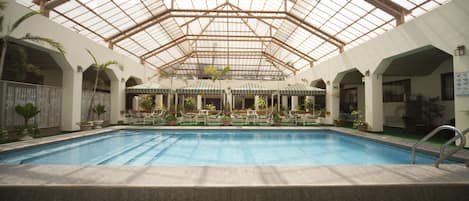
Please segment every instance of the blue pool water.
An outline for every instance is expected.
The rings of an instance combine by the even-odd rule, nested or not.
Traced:
[[[74,139],[0,154],[0,163],[7,164],[62,164],[85,165],[213,165],[332,165],[393,164],[410,164],[410,151],[389,145],[330,131],[315,131],[237,130],[124,130]],[[417,154],[417,164],[433,164],[437,157],[429,155]]]

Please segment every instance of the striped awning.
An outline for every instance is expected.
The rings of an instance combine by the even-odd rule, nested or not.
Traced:
[[[192,85],[177,89],[176,88],[176,93],[180,94],[199,95],[220,95],[224,93],[224,90],[221,88],[211,84],[204,82],[198,82]]]
[[[323,89],[318,88],[309,86],[302,84],[298,83],[296,84],[292,84],[280,90],[279,91],[280,95],[295,96],[308,96],[321,95],[325,95],[325,90]]]
[[[154,82],[150,82],[146,83],[126,88],[126,93],[137,94],[167,94],[170,92],[170,88],[166,87]]]
[[[232,95],[270,95],[274,93],[275,91],[271,89],[269,89],[259,84],[253,83],[247,83],[237,88],[232,88],[231,91]]]

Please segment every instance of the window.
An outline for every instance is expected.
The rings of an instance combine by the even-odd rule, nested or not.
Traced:
[[[451,72],[449,73],[447,73],[441,74],[441,94],[442,100],[454,100],[454,80],[453,73]]]
[[[405,98],[409,96],[411,92],[410,87],[411,83],[409,78],[405,80],[395,81],[384,83],[383,84],[383,102],[404,102]]]

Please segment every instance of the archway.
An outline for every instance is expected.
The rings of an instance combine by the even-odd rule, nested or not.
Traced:
[[[97,120],[103,120],[108,123],[111,118],[111,83],[118,80],[111,68],[99,72],[98,81],[96,82],[97,69],[90,67],[83,72],[82,93],[81,122]],[[90,109],[90,105],[94,107],[99,104],[100,105],[104,105],[106,111],[103,115],[99,117],[96,113],[92,112],[88,115]],[[91,100],[93,95],[93,91],[96,84],[96,93],[95,93],[93,102],[91,105]]]
[[[354,111],[357,111],[362,114],[365,114],[365,93],[363,79],[363,74],[356,68],[339,73],[336,77],[334,81],[334,86],[337,86],[339,90],[339,118],[347,122],[351,122],[355,117],[350,114]]]
[[[454,101],[454,86],[453,63],[453,56],[433,46],[426,46],[385,59],[381,63],[377,71],[382,73],[383,78],[383,101],[384,123],[385,129],[403,128],[412,133],[426,133],[437,125],[448,124],[454,125],[455,114]]]
[[[324,95],[319,95],[314,97],[315,103],[315,110],[322,110],[326,108],[326,96]],[[319,80],[312,81],[310,84],[310,86],[315,87],[317,88],[326,90],[326,84],[323,79],[317,79]],[[320,115],[324,117],[325,115],[325,110],[323,113],[322,111]]]
[[[128,111],[133,109],[133,107],[134,101],[133,101],[136,94],[126,94],[125,97],[125,111]],[[135,86],[143,83],[143,81],[141,79],[131,76],[126,80],[125,85],[126,88],[129,87]]]

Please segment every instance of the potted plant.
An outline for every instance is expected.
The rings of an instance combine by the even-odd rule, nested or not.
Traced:
[[[177,123],[177,119],[174,114],[170,113],[169,115],[168,113],[165,117],[165,119],[167,123],[167,125],[171,126],[175,126]]]
[[[338,118],[339,119],[334,119],[334,124],[336,127],[340,127],[343,126],[344,122],[342,119]]]
[[[24,105],[17,105],[15,108],[16,113],[23,117],[24,119],[24,126],[21,133],[23,136],[22,140],[32,139],[33,138],[29,135],[31,134],[29,131],[29,126],[28,124],[30,119],[37,115],[40,112],[37,107],[35,107],[32,103],[28,103]]]
[[[93,106],[93,112],[97,114],[98,116],[98,120],[93,121],[94,127],[95,128],[102,128],[102,124],[104,123],[104,120],[101,119],[101,115],[105,113],[106,112],[105,107],[105,106],[101,104],[97,104],[94,108]]]
[[[193,97],[188,97],[184,99],[184,111],[187,112],[191,112],[195,110],[196,106],[196,105],[195,101]]]
[[[363,131],[363,132],[367,131],[368,127],[368,125],[364,120],[364,118],[361,112],[354,110],[356,111],[352,111],[351,115],[353,116],[353,128],[355,128],[359,130],[359,131]]]
[[[3,128],[1,128],[0,131],[0,135],[1,139],[0,141],[8,141],[9,139],[9,134],[7,129]]]
[[[139,105],[140,105],[141,108],[146,112],[151,112],[154,108],[155,103],[154,102],[151,96],[147,95],[145,95]]]
[[[231,116],[229,115],[225,115],[225,117],[224,115],[222,119],[224,126],[230,126],[231,124]]]

